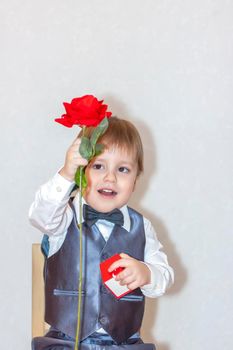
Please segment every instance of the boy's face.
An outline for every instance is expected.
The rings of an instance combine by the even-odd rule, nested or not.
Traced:
[[[137,176],[137,164],[134,155],[127,151],[116,147],[106,150],[98,156],[87,166],[85,174],[86,174],[88,185],[84,194],[84,197],[86,201],[91,207],[100,212],[108,212],[116,208],[120,208],[127,203],[134,189]]]

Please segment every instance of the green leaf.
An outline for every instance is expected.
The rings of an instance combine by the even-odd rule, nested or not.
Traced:
[[[91,136],[90,141],[93,148],[94,148],[99,137],[104,134],[108,127],[108,119],[106,116],[94,130]]]
[[[88,160],[90,160],[92,158],[93,154],[93,149],[89,139],[86,137],[82,137],[81,139],[81,143],[79,149],[80,155],[84,158]]]
[[[81,170],[81,167],[79,167],[76,172],[75,177],[75,182],[79,188],[80,184],[80,172],[82,172],[81,175],[81,181],[82,191],[85,190],[86,186],[87,188],[87,180],[84,172],[82,168]]]
[[[101,154],[103,152],[104,146],[103,144],[96,144],[95,149],[95,154],[93,155],[97,156]]]

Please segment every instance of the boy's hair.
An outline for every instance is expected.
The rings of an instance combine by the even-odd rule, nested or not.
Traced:
[[[110,147],[116,147],[131,153],[136,156],[134,157],[138,167],[137,172],[138,177],[143,171],[143,148],[141,139],[138,131],[134,125],[130,122],[126,120],[113,116],[108,119],[109,125],[105,133],[98,139],[98,143],[104,144],[105,149],[108,149]],[[87,127],[85,130],[85,136],[90,137],[93,131],[93,127]]]

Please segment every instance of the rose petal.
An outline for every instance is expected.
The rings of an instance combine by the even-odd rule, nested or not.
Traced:
[[[71,128],[74,124],[73,122],[66,118],[56,118],[55,121],[67,127]]]
[[[71,104],[67,103],[68,102],[63,102],[63,104],[65,108],[67,114],[70,115],[72,112],[71,113],[72,109]]]

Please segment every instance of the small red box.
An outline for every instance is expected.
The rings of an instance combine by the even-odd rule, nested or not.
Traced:
[[[109,267],[116,261],[121,259],[121,255],[117,254],[100,263],[100,268],[103,281],[106,286],[114,295],[117,299],[119,299],[125,295],[131,292],[131,290],[127,288],[126,284],[125,286],[120,285],[119,281],[115,281],[115,276],[125,269],[121,267],[120,267],[111,272],[108,271]]]

